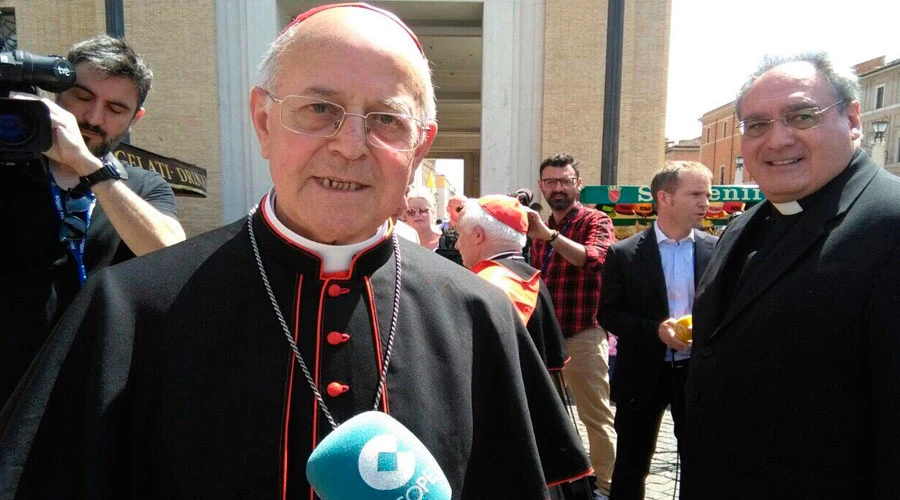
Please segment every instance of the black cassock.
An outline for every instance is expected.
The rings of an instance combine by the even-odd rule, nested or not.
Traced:
[[[312,498],[304,469],[310,450],[331,430],[291,352],[259,274],[244,220],[104,271],[93,277],[45,346],[0,417],[0,499],[17,498]],[[546,484],[585,475],[590,464],[535,348],[505,295],[467,270],[401,238],[402,284],[396,335],[381,408],[407,426],[435,456],[449,480],[456,499],[544,499]],[[285,320],[332,414],[339,423],[374,406],[377,383],[390,326],[396,271],[392,239],[388,237],[359,254],[344,275],[327,275],[320,272],[320,258],[275,231],[263,209],[252,218],[263,262]],[[335,396],[328,394],[329,383],[345,391]]]

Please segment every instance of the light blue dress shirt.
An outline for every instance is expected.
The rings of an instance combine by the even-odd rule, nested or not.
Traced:
[[[666,236],[655,222],[654,228],[658,244],[666,286],[669,311],[669,316],[676,319],[692,313],[692,306],[695,294],[694,277],[694,260],[695,242],[693,229],[686,238],[677,241]],[[691,350],[689,348],[674,352],[674,361],[689,359]],[[666,362],[673,360],[673,350],[667,348],[665,358]]]

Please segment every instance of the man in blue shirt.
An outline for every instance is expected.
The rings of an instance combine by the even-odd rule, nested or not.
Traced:
[[[667,163],[652,179],[651,188],[658,215],[657,221],[649,229],[611,246],[604,266],[600,306],[598,317],[601,326],[618,337],[617,367],[611,383],[611,398],[617,405],[615,427],[618,435],[617,452],[610,498],[616,500],[644,498],[644,484],[655,448],[660,423],[666,407],[671,404],[676,437],[680,437],[683,424],[684,390],[691,345],[676,337],[674,328],[677,318],[690,315],[696,286],[712,253],[716,238],[698,229],[708,208],[711,194],[711,172],[701,163],[680,161]]]

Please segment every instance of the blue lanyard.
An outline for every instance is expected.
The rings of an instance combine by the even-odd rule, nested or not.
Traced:
[[[85,210],[79,213],[83,213],[84,231],[81,238],[76,240],[72,239],[68,239],[64,240],[68,250],[75,261],[80,285],[84,285],[87,278],[83,259],[85,250],[87,234],[87,230],[90,224],[91,215],[96,203],[96,199],[92,192],[88,190],[83,196],[87,199],[88,204]],[[60,222],[61,226],[66,224],[66,216],[75,217],[75,214],[67,213],[63,204],[62,191],[56,182],[48,166],[47,171],[54,203]],[[69,196],[68,191],[66,196]]]

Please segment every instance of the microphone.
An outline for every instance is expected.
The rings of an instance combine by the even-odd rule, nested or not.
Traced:
[[[355,416],[339,426],[331,433],[313,450],[306,467],[307,479],[321,500],[451,500],[451,490],[448,480],[435,459],[420,440],[401,423],[389,415],[376,411],[369,411]]]

